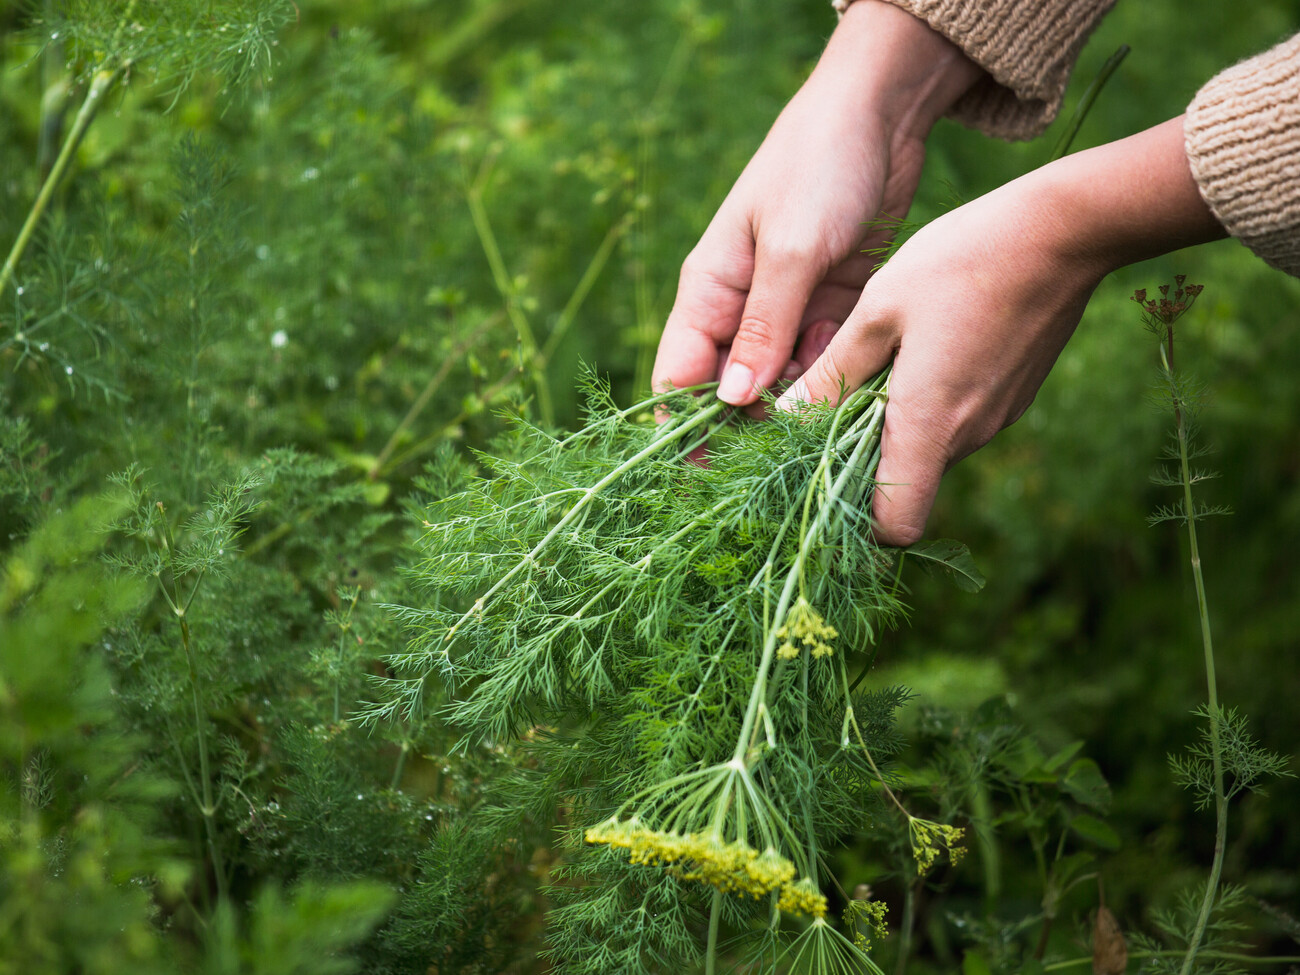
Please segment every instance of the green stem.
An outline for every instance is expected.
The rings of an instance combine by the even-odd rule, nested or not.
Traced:
[[[1184,515],[1188,532],[1190,558],[1196,592],[1206,675],[1216,818],[1215,847],[1210,873],[1198,917],[1179,975],[1188,975],[1192,970],[1216,897],[1226,846],[1228,802],[1225,790],[1215,662],[1207,599],[1197,538],[1185,412],[1175,392],[1173,399],[1176,416],[1180,468],[1184,497]],[[1168,352],[1161,346],[1162,363],[1173,388],[1172,358],[1173,330],[1171,325],[1168,332]]]
[[[1108,59],[1085,91],[1069,122],[1067,128],[1053,148],[1050,161],[1058,160],[1067,153],[1083,122],[1093,106],[1101,90],[1109,79],[1118,68],[1131,49],[1127,44],[1122,44]]]
[[[366,475],[369,480],[377,480],[402,436],[418,417],[441,386],[454,366],[462,361],[466,353],[481,336],[472,333],[454,347],[428,381],[424,389],[413,403],[371,465]]]
[[[705,960],[705,975],[715,975],[717,958],[717,946],[720,922],[722,892],[715,888],[712,895]]]
[[[4,293],[11,282],[18,262],[30,242],[55,190],[65,174],[76,151],[103,101],[121,75],[125,65],[119,65],[112,68],[105,67],[96,72],[86,97],[55,161],[49,172],[0,272],[0,294]]]
[[[171,580],[171,592],[164,591],[164,595],[178,620],[183,650],[187,664],[200,766],[200,812],[203,819],[207,846],[220,900],[225,901],[227,894],[227,884],[215,817],[216,809],[207,736],[206,710],[202,700],[197,660],[192,641],[188,618],[188,609],[202,582],[202,573],[196,579],[188,598],[182,598],[174,557],[175,545],[171,530],[164,521],[162,536],[168,570]],[[164,514],[160,501],[158,505],[160,514]]]
[[[832,480],[829,476],[829,469],[834,457],[830,444],[837,443],[836,436],[841,418],[849,413],[856,397],[876,397],[876,391],[865,387],[850,396],[837,412],[827,438],[827,447],[809,484],[809,496],[817,490],[818,482],[827,477],[829,483],[815,516],[811,518],[806,497],[799,549],[787,574],[764,644],[751,695],[732,761],[743,762],[754,731],[760,705],[766,698],[767,681],[777,648],[776,634],[787,614],[796,588],[802,588],[805,565],[815,547],[823,540],[825,529],[835,508],[835,503],[854,477],[870,475],[870,471],[861,471],[862,456],[876,436],[877,424],[867,424],[841,471]],[[883,400],[875,398],[871,405],[883,413]]]
[[[29,243],[37,225],[104,99],[130,64],[130,60],[118,60],[115,64],[117,46],[123,32],[133,16],[138,0],[131,0],[115,29],[105,60],[93,76],[90,88],[71,129],[56,159],[0,272],[0,296],[11,282],[18,262]]]
[[[537,395],[539,412],[544,425],[553,426],[555,421],[553,407],[545,373],[546,360],[538,345],[531,326],[521,306],[482,200],[481,178],[469,187],[466,194],[474,227],[487,260],[497,289],[505,305],[506,313],[515,329],[520,344],[524,367],[529,371]]]
[[[1300,962],[1300,956],[1253,956],[1240,953],[1209,950],[1200,953],[1203,958],[1249,964],[1294,965]],[[1090,966],[1094,960],[1089,956],[1050,963],[1042,967],[1044,972],[1060,971],[1072,968]],[[1129,959],[1178,957],[1183,952],[1174,950],[1166,951],[1133,951],[1128,954]]]
[[[573,324],[582,305],[604,268],[615,247],[633,223],[636,214],[628,212],[610,227],[559,316],[541,351],[541,359],[543,363],[549,362],[556,349]]]
[[[412,742],[408,739],[404,739],[401,744],[398,758],[395,764],[394,771],[390,781],[389,787],[391,791],[396,791],[400,785],[404,771],[405,764],[412,747]]]
[[[915,911],[916,891],[920,882],[919,877],[915,883],[908,884],[905,892],[903,916],[899,933],[899,951],[895,967],[895,975],[904,975],[912,944],[915,919]]]

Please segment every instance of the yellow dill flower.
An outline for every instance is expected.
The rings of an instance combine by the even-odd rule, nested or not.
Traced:
[[[923,875],[929,871],[942,851],[946,849],[950,862],[956,866],[964,853],[964,847],[959,843],[965,833],[963,828],[910,817],[909,822],[909,831],[913,855],[917,863],[919,873]]]
[[[855,893],[854,899],[850,900],[844,910],[842,918],[846,928],[852,933],[854,946],[862,952],[868,952],[875,941],[882,940],[887,934],[885,920],[888,906],[882,901],[867,899],[870,897],[858,898]]]
[[[780,912],[808,915],[817,918],[824,918],[827,913],[827,902],[825,896],[817,889],[809,878],[803,878],[797,882],[784,884],[780,890],[777,907]]]
[[[645,828],[634,818],[625,822],[612,818],[586,831],[585,838],[588,843],[628,850],[630,863],[641,865],[664,866],[682,879],[706,883],[724,892],[759,898],[789,883],[795,874],[794,864],[771,847],[761,852],[740,840],[727,842],[717,833],[669,833]]]
[[[830,642],[838,636],[836,629],[828,623],[804,597],[800,596],[788,612],[783,623],[774,633],[777,638],[785,641],[777,651],[778,655],[784,659],[792,659],[798,655],[801,645],[809,648],[815,658],[822,658],[834,652]]]

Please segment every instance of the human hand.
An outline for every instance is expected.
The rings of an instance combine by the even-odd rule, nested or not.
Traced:
[[[756,403],[765,387],[795,378],[823,352],[835,327],[854,308],[875,259],[862,251],[885,239],[871,223],[880,214],[902,218],[910,205],[924,161],[924,139],[937,117],[978,77],[979,69],[926,24],[890,4],[862,0],[850,6],[811,77],[787,106],[682,267],[677,296],[662,337],[653,375],[654,388],[682,387],[721,379],[720,398],[739,407]]]
[[[1078,322],[1093,289],[1106,273],[1124,264],[1224,235],[1192,180],[1183,147],[1181,119],[1175,119],[1133,137],[1059,160],[945,215],[918,231],[867,284],[857,305],[821,355],[778,402],[778,406],[838,399],[893,362],[873,509],[876,537],[885,544],[908,545],[920,539],[943,472],[1022,415]]]

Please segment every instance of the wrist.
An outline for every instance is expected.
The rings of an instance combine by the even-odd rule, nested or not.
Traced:
[[[858,0],[847,7],[810,80],[814,84],[826,83],[849,95],[860,113],[875,118],[895,143],[905,140],[924,141],[933,125],[983,73],[958,47],[913,14],[882,0]]]
[[[1181,116],[1129,137],[1062,158],[1026,177],[1039,181],[1044,213],[1051,214],[1055,251],[1063,259],[1093,266],[1098,278],[1121,267],[1175,250],[1226,237],[1226,231],[1210,211],[1193,179],[1184,146]]]

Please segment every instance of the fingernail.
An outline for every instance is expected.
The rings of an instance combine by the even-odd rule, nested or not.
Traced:
[[[775,403],[776,408],[786,411],[793,411],[797,406],[808,402],[808,393],[804,378],[799,378],[791,386]]]
[[[745,405],[753,399],[754,387],[754,375],[751,369],[739,362],[728,364],[723,374],[717,393],[718,398],[732,405]]]

